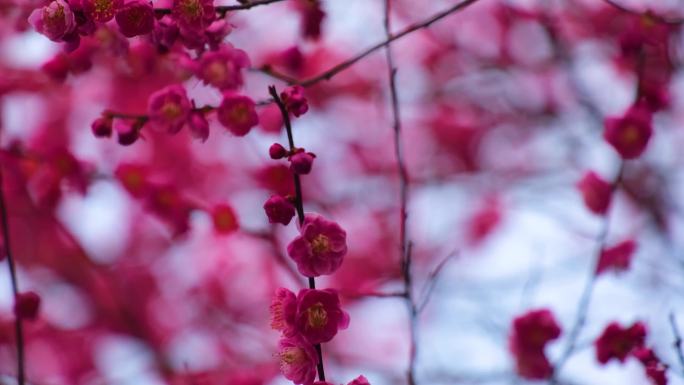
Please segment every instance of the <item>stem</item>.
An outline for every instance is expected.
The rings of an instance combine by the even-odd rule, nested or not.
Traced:
[[[254,0],[248,2],[244,4],[228,6],[216,6],[215,10],[221,17],[225,16],[227,12],[233,11],[244,10],[248,10],[255,7],[283,1],[284,0]],[[171,14],[172,10],[169,8],[155,8],[154,10],[157,15],[164,15]]]
[[[602,225],[597,240],[598,244],[594,255],[594,259],[578,305],[577,314],[568,338],[568,342],[564,351],[554,367],[550,382],[553,384],[558,384],[558,376],[562,368],[567,361],[577,348],[577,341],[580,333],[585,325],[593,291],[597,277],[596,273],[601,254],[606,244],[606,240],[610,228],[609,211],[604,215]],[[619,170],[611,184],[611,206],[615,191],[622,178],[625,162],[621,160]]]
[[[286,130],[290,152],[294,152],[296,148],[295,146],[289,114],[276,89],[275,86],[269,86],[269,92],[275,102],[278,106],[281,112]],[[303,197],[300,178],[298,174],[294,173],[295,195],[295,206],[300,226],[303,225],[304,220]],[[318,356],[318,363],[317,367],[318,375],[320,381],[325,381],[325,375],[323,361],[322,349],[321,344],[317,344],[314,346]],[[314,277],[308,277],[308,285],[310,289],[315,289],[315,281]]]
[[[337,74],[345,70],[375,51],[389,45],[393,42],[417,30],[428,27],[432,24],[452,14],[464,9],[479,0],[465,0],[461,2],[435,14],[422,21],[412,24],[395,34],[388,34],[385,40],[370,47],[356,55],[340,63],[321,73],[310,78],[293,83],[291,78],[287,77],[283,78],[277,73],[270,70],[262,71],[267,74],[285,81],[292,84],[298,84],[304,87],[309,87],[323,80],[329,80]]]
[[[409,331],[410,335],[409,362],[407,373],[407,384],[412,385],[416,384],[415,368],[418,351],[417,336],[417,319],[418,311],[413,296],[413,291],[411,267],[411,255],[407,232],[409,178],[403,155],[401,139],[401,121],[396,80],[397,69],[394,65],[394,60],[390,44],[384,44],[388,69],[388,75],[392,116],[393,122],[392,126],[394,135],[393,142],[398,174],[400,183],[400,191],[399,196],[400,204],[399,221],[400,245],[399,250],[404,282],[405,299],[409,317]],[[384,29],[387,42],[398,39],[403,34],[393,36],[391,32],[391,0],[384,0]]]
[[[680,371],[684,369],[684,355],[682,351],[682,339],[681,334],[677,325],[676,319],[674,313],[671,312],[669,315],[669,320],[673,333],[675,337],[675,340],[673,344],[680,366]]]
[[[5,252],[7,256],[13,295],[16,303],[18,296],[18,281],[16,273],[15,260],[13,255],[10,241],[8,216],[6,200],[3,185],[3,176],[1,168],[0,170],[0,215],[2,226],[2,235],[4,240]],[[15,314],[15,335],[17,346],[17,359],[18,385],[25,385],[25,370],[24,347],[24,339],[22,323],[22,319]]]

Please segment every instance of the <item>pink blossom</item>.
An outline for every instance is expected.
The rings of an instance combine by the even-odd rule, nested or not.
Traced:
[[[348,383],[348,385],[370,385],[369,381],[362,375],[360,375],[355,379]]]
[[[61,41],[75,30],[76,26],[75,16],[70,7],[64,0],[55,0],[43,8],[34,10],[30,16],[29,21],[39,33],[44,35],[53,41]]]
[[[295,206],[291,201],[279,195],[272,195],[265,203],[263,207],[269,220],[269,223],[280,223],[284,225],[288,225],[295,214]]]
[[[652,113],[645,105],[639,104],[635,104],[621,117],[615,117],[606,119],[605,124],[604,139],[625,159],[631,159],[638,158],[644,151],[649,141],[652,134]]]
[[[82,5],[86,15],[89,19],[96,23],[105,23],[113,18],[118,10],[123,6],[123,0],[83,0]]]
[[[541,309],[529,312],[514,319],[511,334],[509,338],[509,348],[516,360],[516,366],[518,374],[522,377],[529,379],[546,379],[551,375],[553,370],[544,352],[545,347],[549,342],[558,338],[561,333],[561,329],[552,313],[547,309]]]
[[[306,98],[304,95],[304,88],[298,85],[294,85],[285,89],[280,96],[287,110],[295,116],[298,117],[302,115],[308,111],[308,103]]]
[[[610,204],[612,192],[612,188],[610,184],[593,171],[588,171],[577,184],[577,187],[581,193],[586,206],[593,212],[599,215],[604,215],[607,211]]]
[[[114,124],[114,128],[117,133],[117,139],[118,143],[124,146],[130,145],[136,142],[140,137],[140,130],[142,129],[143,125],[142,121],[138,120],[131,122],[121,119],[117,119]]]
[[[235,90],[239,88],[243,85],[243,81],[242,70],[250,65],[249,59],[244,51],[234,48],[229,44],[223,44],[219,50],[204,53],[199,60],[199,64],[197,68],[196,76],[201,79],[204,83],[222,90]]]
[[[237,136],[244,136],[250,131],[252,127],[258,124],[258,119],[255,108],[255,103],[248,97],[231,93],[225,93],[222,102],[217,111],[217,115],[219,122]]]
[[[218,204],[211,210],[212,219],[216,232],[223,234],[228,234],[238,230],[239,224],[235,213],[231,206],[224,204]]]
[[[150,3],[148,3],[143,0],[135,0],[124,5],[115,15],[115,19],[121,33],[127,37],[131,37],[148,34],[154,29],[154,11]]]
[[[634,240],[630,239],[619,243],[609,248],[605,248],[601,252],[597,268],[596,275],[600,274],[608,270],[623,271],[628,269],[633,255],[637,247],[637,243]]]
[[[297,298],[293,292],[285,288],[278,288],[272,301],[270,306],[271,320],[271,327],[275,330],[281,331],[285,335],[291,336],[295,334],[295,318],[297,310]]]
[[[180,85],[170,85],[152,94],[148,100],[148,113],[151,123],[157,127],[165,129],[171,133],[175,133],[179,131],[185,123],[191,109],[191,104],[187,96],[185,89]]]
[[[298,293],[297,300],[296,329],[301,335],[312,344],[316,344],[329,341],[337,334],[338,330],[342,330],[347,328],[349,324],[349,315],[340,308],[339,297],[336,290],[330,289],[321,290],[311,289],[303,289]]]
[[[306,216],[300,230],[300,236],[296,237],[288,246],[288,253],[292,259],[296,262],[299,272],[308,277],[314,277],[331,274],[339,268],[347,251],[346,238],[346,233],[337,223],[327,220],[320,215],[310,214]]]
[[[202,112],[198,111],[191,111],[188,117],[187,121],[190,131],[191,135],[202,142],[206,141],[209,135],[209,125],[207,120]]]
[[[182,29],[199,32],[202,31],[214,21],[216,16],[214,7],[213,0],[174,0],[172,7],[172,15],[180,27]]]
[[[280,369],[284,376],[298,385],[309,385],[313,384],[316,374],[316,366],[318,363],[318,358],[313,346],[300,337],[295,336],[293,337],[284,337],[279,342],[279,349],[278,356],[280,360]]]
[[[633,349],[644,346],[645,338],[647,333],[645,325],[638,321],[628,328],[624,328],[615,322],[611,322],[605,329],[595,342],[596,354],[598,360],[601,364],[605,364],[612,359],[616,359],[623,363]]]

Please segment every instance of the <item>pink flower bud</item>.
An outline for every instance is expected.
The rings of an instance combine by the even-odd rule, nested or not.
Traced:
[[[209,125],[203,113],[199,111],[191,111],[188,118],[188,124],[191,134],[194,138],[198,139],[202,142],[206,141],[209,135]]]
[[[117,133],[117,139],[119,144],[126,146],[130,145],[134,143],[139,139],[140,135],[140,131],[145,122],[138,120],[132,123],[121,120],[117,120],[115,124],[115,129]]]
[[[295,206],[290,201],[279,195],[273,195],[267,200],[263,206],[270,223],[280,223],[287,226],[295,215]]]
[[[307,100],[304,95],[304,88],[298,85],[294,85],[285,89],[280,95],[283,102],[288,112],[292,113],[294,116],[298,117],[302,115],[308,111],[308,104]]]
[[[628,269],[630,265],[632,257],[637,248],[637,244],[634,240],[630,239],[619,243],[611,247],[602,249],[597,267],[596,275],[600,274],[608,270],[620,271],[624,271]]]
[[[269,150],[269,154],[270,158],[275,160],[283,158],[287,156],[288,152],[283,146],[278,143],[275,143],[270,146]]]
[[[97,119],[93,122],[91,127],[93,134],[97,137],[110,137],[112,133],[112,129],[113,119],[107,116],[104,116]]]
[[[313,153],[308,153],[301,150],[294,154],[289,157],[290,165],[290,169],[296,174],[304,175],[310,173],[315,156]]]

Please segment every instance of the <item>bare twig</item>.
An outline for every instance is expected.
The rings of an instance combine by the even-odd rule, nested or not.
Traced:
[[[674,343],[673,343],[675,351],[681,367],[679,371],[684,371],[684,354],[682,351],[682,339],[681,334],[677,325],[675,316],[673,312],[670,312],[669,316],[669,320],[675,339]]]
[[[231,11],[248,10],[258,6],[267,5],[273,3],[284,1],[285,0],[253,0],[240,5],[222,6],[216,6],[215,9],[216,13],[223,17],[229,12]],[[155,8],[154,10],[156,14],[161,15],[171,14],[172,12],[171,8]]]
[[[422,297],[420,302],[417,308],[418,313],[422,312],[428,304],[431,297],[439,276],[448,262],[456,255],[456,252],[452,252],[445,257],[435,268],[433,271],[431,271],[427,278],[427,282],[423,291]]]
[[[3,176],[1,168],[0,171],[0,216],[2,224],[2,234],[4,241],[4,250],[7,257],[8,264],[13,295],[16,303],[19,293],[18,286],[18,281],[16,273],[16,262],[12,250],[10,238],[9,225],[7,206],[3,182]],[[25,365],[24,338],[22,320],[18,314],[15,314],[14,325],[16,342],[17,358],[17,380],[19,385],[25,385]]]

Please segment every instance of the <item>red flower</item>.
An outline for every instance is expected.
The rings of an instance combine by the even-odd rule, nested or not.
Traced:
[[[628,110],[624,116],[615,118],[606,118],[604,136],[605,140],[612,145],[622,158],[627,159],[633,159],[639,157],[645,149],[649,141],[652,134],[652,113],[643,104],[635,104]]]
[[[280,96],[288,112],[292,113],[294,116],[298,117],[302,115],[308,111],[308,103],[306,98],[304,95],[304,88],[298,85],[294,85],[285,89]]]
[[[222,102],[217,111],[217,116],[220,123],[227,128],[234,134],[238,136],[244,136],[250,131],[252,127],[258,124],[258,119],[255,108],[255,103],[248,97],[230,93],[225,93]]]
[[[340,304],[339,297],[336,291],[332,289],[319,290],[313,289],[301,289],[297,297],[297,310],[295,321],[297,332],[312,344],[316,344],[330,341],[337,334],[338,330],[346,329],[349,324],[349,315],[341,309]]]
[[[601,364],[605,364],[613,358],[617,358],[620,362],[624,362],[628,355],[636,348],[643,346],[646,335],[646,328],[643,323],[637,322],[628,328],[622,328],[617,322],[612,322],[606,328],[601,335],[595,342],[597,358]]]
[[[278,356],[280,360],[280,369],[284,376],[296,384],[311,385],[315,379],[316,373],[316,366],[318,363],[318,358],[313,346],[300,337],[285,337],[280,340]]]
[[[151,5],[143,0],[135,0],[123,6],[115,15],[115,19],[121,33],[127,37],[131,37],[148,34],[154,29],[154,11]]]
[[[95,23],[105,23],[113,18],[118,10],[123,6],[123,0],[83,0],[83,8],[87,17]]]
[[[195,32],[203,31],[208,26],[212,23],[216,16],[213,0],[174,0],[172,7],[172,15],[180,27],[182,29]]]
[[[295,214],[295,205],[287,199],[279,195],[272,195],[265,203],[263,207],[269,220],[269,223],[280,223],[284,225],[288,225]]]
[[[600,255],[599,262],[598,262],[596,274],[600,274],[607,270],[623,271],[628,269],[633,255],[637,247],[637,244],[634,240],[631,239],[624,241],[612,247],[603,249]]]
[[[339,268],[347,251],[346,238],[346,233],[337,223],[327,220],[320,215],[310,214],[305,217],[305,220],[300,229],[300,236],[296,237],[288,246],[287,250],[289,255],[296,263],[300,273],[308,277],[314,277],[331,274]]]
[[[549,342],[558,338],[561,334],[561,330],[552,313],[546,309],[542,309],[529,312],[514,319],[512,327],[512,331],[509,340],[509,348],[511,352],[515,357],[517,371],[520,376],[529,379],[543,379],[547,378],[551,375],[553,370],[549,362],[544,353],[544,348]]]
[[[75,31],[76,25],[75,16],[68,4],[62,0],[54,0],[46,6],[42,8],[34,10],[30,16],[29,21],[39,33],[44,35],[53,41],[62,41],[64,37]]]
[[[208,84],[221,90],[236,90],[243,85],[243,81],[242,70],[250,65],[249,59],[244,51],[234,48],[229,44],[223,44],[219,50],[204,53],[200,59],[196,72],[196,76],[202,80],[204,84]]]
[[[148,112],[151,123],[172,133],[176,133],[182,128],[186,121],[192,107],[185,90],[182,85],[170,85],[154,93],[149,97],[148,104]]]
[[[14,309],[14,313],[17,318],[32,320],[36,319],[37,317],[41,301],[40,297],[34,292],[31,291],[23,293],[18,293],[15,302]]]
[[[236,215],[231,207],[227,205],[223,204],[219,204],[214,207],[211,214],[215,230],[219,233],[224,234],[228,234],[233,232],[237,230],[239,226]]]
[[[610,204],[612,192],[612,188],[610,184],[593,171],[588,171],[576,185],[581,193],[586,206],[593,212],[599,215],[604,215],[607,211]]]

